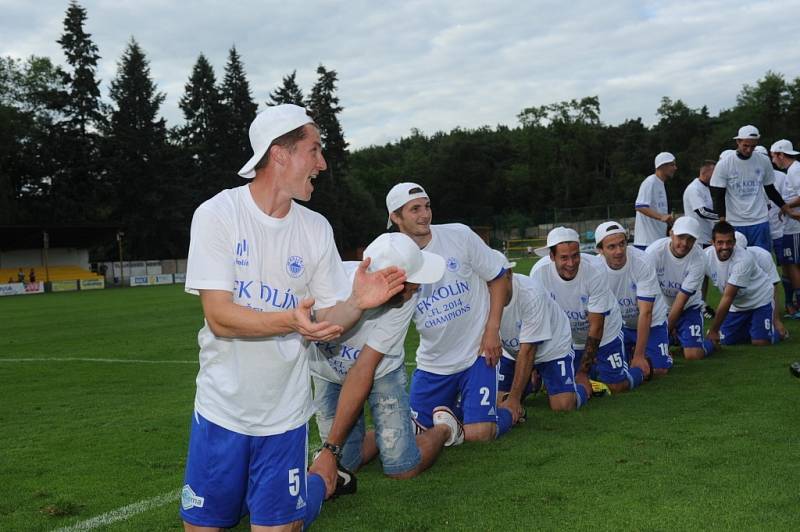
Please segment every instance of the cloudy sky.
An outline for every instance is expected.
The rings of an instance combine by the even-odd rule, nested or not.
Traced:
[[[533,1],[417,0],[372,2],[357,0],[262,1],[82,0],[88,12],[87,26],[103,57],[99,71],[105,96],[124,47],[132,35],[147,53],[156,84],[167,96],[161,112],[171,126],[183,121],[177,103],[199,52],[209,57],[220,80],[229,48],[234,44],[244,60],[254,97],[260,106],[285,75],[295,70],[304,92],[310,92],[319,63],[338,72],[344,134],[354,148],[394,141],[416,127],[425,133],[500,124],[517,126],[516,116],[522,108],[598,94],[604,123],[614,124],[638,116],[651,125],[662,95],[682,100],[692,107],[708,105],[712,113],[732,106],[743,84],[756,82],[770,68],[792,79],[800,75],[800,35],[793,20],[800,11],[800,0],[736,1]],[[62,64],[65,60],[58,44],[67,1],[0,0],[0,56],[45,55]]]

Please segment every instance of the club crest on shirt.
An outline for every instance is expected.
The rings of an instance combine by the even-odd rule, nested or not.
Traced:
[[[581,304],[584,305],[588,305],[589,297],[588,295],[581,295],[580,298]]]
[[[458,261],[455,257],[449,257],[446,261],[446,266],[449,271],[454,272],[458,271],[460,265]]]
[[[290,256],[287,261],[286,266],[286,270],[289,276],[296,278],[303,274],[304,268],[304,263],[302,257],[298,256]]]
[[[634,281],[632,281],[630,287],[631,291],[635,292],[637,288],[636,282]]]

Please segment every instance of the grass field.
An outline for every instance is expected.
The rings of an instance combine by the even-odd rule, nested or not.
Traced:
[[[731,347],[699,363],[678,360],[672,373],[629,394],[596,399],[578,413],[550,413],[542,396],[528,401],[529,421],[492,444],[469,444],[446,450],[433,468],[417,479],[400,482],[383,478],[378,464],[367,465],[359,475],[359,493],[326,504],[315,530],[562,530],[571,528],[613,530],[797,530],[800,505],[800,380],[791,377],[786,367],[799,356],[800,326],[788,323],[793,339],[770,348]],[[179,530],[177,492],[181,485],[197,366],[196,334],[202,320],[198,298],[184,294],[179,286],[156,287],[0,298],[0,510],[0,530],[48,530],[79,525],[107,530]],[[407,340],[408,361],[412,361],[417,339],[413,331]]]

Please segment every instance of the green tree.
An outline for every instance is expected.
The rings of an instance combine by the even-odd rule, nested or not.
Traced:
[[[193,68],[189,81],[185,84],[185,92],[179,103],[185,119],[185,124],[178,129],[178,139],[190,160],[191,167],[185,171],[189,181],[195,184],[193,188],[194,200],[197,204],[215,194],[225,186],[225,178],[221,169],[221,142],[225,129],[222,123],[221,102],[213,68],[205,56],[201,53]]]
[[[269,100],[265,103],[269,106],[273,106],[288,103],[300,106],[305,106],[305,101],[302,91],[296,81],[296,70],[282,79],[282,86],[269,94]]]
[[[233,46],[229,51],[223,82],[220,89],[221,109],[222,117],[221,124],[225,129],[225,133],[221,138],[221,165],[225,174],[224,178],[231,187],[242,183],[237,174],[238,169],[251,157],[252,151],[249,142],[249,127],[256,115],[257,107],[252,97],[250,88],[240,56]]]

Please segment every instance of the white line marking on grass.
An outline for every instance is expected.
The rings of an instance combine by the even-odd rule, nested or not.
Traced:
[[[5,362],[14,362],[18,363],[23,362],[89,362],[112,363],[130,363],[153,364],[199,364],[197,360],[192,361],[186,360],[155,360],[133,359],[119,359],[97,358],[66,357],[64,358],[0,358],[0,363]]]
[[[89,530],[117,522],[126,520],[134,516],[175,501],[179,500],[181,492],[173,490],[164,494],[128,505],[75,524],[71,526],[58,529],[56,532],[71,532],[76,531]]]

